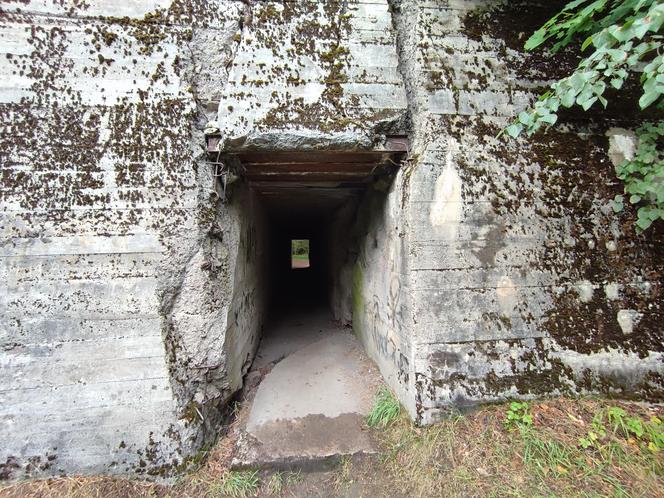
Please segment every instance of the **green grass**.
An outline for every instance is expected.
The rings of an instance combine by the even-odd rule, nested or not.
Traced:
[[[385,428],[398,419],[398,418],[401,413],[401,406],[399,402],[393,394],[388,388],[384,387],[379,390],[373,407],[367,418],[367,424],[371,427],[376,427]]]
[[[265,483],[265,487],[268,492],[273,495],[279,495],[283,493],[286,488],[295,484],[302,482],[303,478],[300,470],[296,471],[290,471],[288,472],[278,471],[271,475]]]
[[[148,497],[207,498],[267,496],[369,496],[378,498],[394,496],[464,498],[468,496],[589,498],[602,496],[621,497],[664,497],[664,452],[662,448],[664,407],[597,399],[556,399],[544,401],[516,402],[480,407],[474,411],[444,419],[430,426],[419,426],[413,423],[389,390],[381,388],[369,419],[373,426],[381,429],[372,431],[381,451],[378,458],[355,460],[344,457],[335,470],[325,475],[279,472],[260,478],[257,471],[228,471],[234,440],[222,440],[202,467],[171,486],[138,480],[106,477],[65,477],[0,485],[0,498],[47,496],[51,498],[83,498],[98,497],[131,498]]]
[[[242,498],[256,495],[260,485],[260,479],[258,475],[258,471],[232,471],[225,474],[218,482],[211,486],[208,492],[208,496],[212,497],[225,496],[229,496],[235,498]]]
[[[660,496],[664,485],[664,459],[659,444],[663,419],[660,408],[644,408],[624,402],[619,410],[612,401],[561,400],[527,403],[522,402],[485,407],[474,412],[444,420],[431,426],[417,427],[403,414],[379,434],[384,453],[381,464],[386,475],[410,496],[543,496],[576,497],[603,496]]]
[[[282,493],[286,480],[284,473],[279,471],[272,475],[269,479],[267,483],[267,488],[269,492],[274,495],[278,495]]]
[[[535,431],[529,429],[521,430],[524,445],[523,454],[523,459],[525,464],[532,467],[538,474],[542,478],[552,475],[558,476],[566,473],[577,464],[574,458],[572,449],[567,445],[559,442],[554,439],[542,438],[537,435]]]
[[[333,485],[336,490],[340,490],[349,486],[353,482],[352,477],[353,463],[351,457],[346,456],[341,458],[337,470],[333,479]]]

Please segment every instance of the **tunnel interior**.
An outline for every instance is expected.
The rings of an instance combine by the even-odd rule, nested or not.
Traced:
[[[335,246],[330,226],[336,223],[350,224],[350,220],[339,220],[339,211],[347,204],[356,209],[358,196],[362,192],[356,188],[351,191],[342,188],[331,192],[322,192],[318,189],[296,187],[290,188],[278,187],[278,190],[263,190],[258,195],[266,215],[267,239],[270,250],[267,256],[267,267],[271,277],[268,281],[267,308],[269,315],[296,310],[300,307],[325,307],[329,305],[332,292],[335,251],[346,253],[350,250],[347,246]],[[308,266],[302,267],[293,264],[293,245],[292,240],[305,240],[309,242]],[[352,226],[346,226],[346,230],[351,230]]]
[[[352,325],[352,270],[367,233],[366,228],[371,221],[371,207],[377,198],[384,197],[397,171],[404,153],[400,142],[389,150],[371,151],[278,152],[251,151],[234,154],[225,159],[233,164],[241,179],[241,184],[253,201],[242,215],[256,222],[257,238],[261,245],[260,282],[264,303],[265,330],[270,330],[270,323],[287,316],[310,310],[321,310],[342,325]],[[293,264],[293,240],[308,241],[308,264]]]

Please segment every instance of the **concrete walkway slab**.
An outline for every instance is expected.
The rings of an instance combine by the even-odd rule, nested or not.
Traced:
[[[376,453],[375,447],[364,421],[372,405],[374,395],[380,383],[380,374],[350,330],[336,327],[331,321],[312,316],[300,326],[301,330],[294,332],[286,327],[281,329],[281,333],[266,337],[264,344],[269,353],[278,344],[285,350],[292,350],[267,373],[258,387],[240,432],[233,467],[257,467],[286,468],[294,466],[316,468],[341,457]],[[309,342],[302,337],[309,333]]]
[[[280,361],[290,354],[319,340],[339,332],[339,328],[331,319],[329,311],[318,309],[303,311],[282,315],[273,320],[266,329],[252,366],[252,370],[256,370]]]

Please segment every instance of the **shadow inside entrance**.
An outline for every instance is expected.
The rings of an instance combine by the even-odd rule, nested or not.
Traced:
[[[324,211],[313,209],[311,205],[292,210],[283,204],[268,206],[269,242],[269,257],[270,287],[266,325],[252,369],[263,368],[280,360],[292,353],[327,336],[344,331],[342,326],[334,321],[330,303],[333,265],[333,242],[329,238],[329,227],[336,213],[332,210]],[[308,247],[306,268],[298,264],[300,260],[294,257],[292,240],[306,240]],[[337,246],[334,250],[343,252],[344,248]]]

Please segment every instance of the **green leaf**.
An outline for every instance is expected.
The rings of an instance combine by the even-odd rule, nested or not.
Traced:
[[[539,120],[543,122],[552,125],[557,121],[557,115],[552,113],[544,115]]]
[[[582,108],[586,111],[597,101],[597,97],[592,97],[582,102]]]
[[[638,215],[639,216],[636,222],[636,224],[640,230],[645,230],[648,228],[652,225],[652,220],[651,220],[646,216],[641,217],[641,215],[643,208],[639,210]]]
[[[527,126],[531,125],[533,124],[535,119],[533,115],[528,112],[524,111],[519,114],[518,118],[521,123]]]
[[[647,108],[661,96],[661,93],[657,91],[651,91],[643,94],[639,100],[639,106],[643,109]]]
[[[645,431],[642,423],[640,419],[630,417],[627,422],[627,426],[630,431],[638,438],[642,437]]]
[[[508,126],[505,131],[510,137],[515,138],[519,136],[523,129],[523,125],[519,124],[520,123],[516,123]]]
[[[621,212],[624,208],[623,200],[623,196],[621,195],[616,195],[614,199],[610,203],[612,208],[616,213]]]
[[[577,93],[575,89],[570,89],[562,96],[561,100],[561,104],[565,107],[568,108],[572,106],[576,100]]]
[[[614,407],[610,407],[607,411],[607,415],[610,422],[615,423],[619,421],[623,418],[626,414],[625,410],[619,407],[613,406]]]
[[[532,50],[542,44],[547,38],[547,31],[543,26],[533,34],[525,43],[524,48],[529,51]]]

